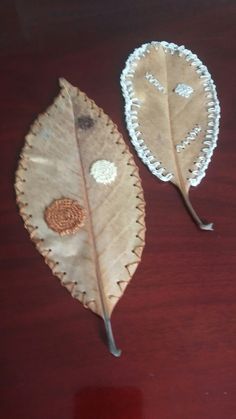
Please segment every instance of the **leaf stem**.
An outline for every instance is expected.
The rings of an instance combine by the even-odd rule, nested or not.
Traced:
[[[114,338],[112,330],[111,322],[109,318],[105,316],[104,321],[107,338],[109,349],[110,353],[116,357],[120,357],[121,353],[121,350],[117,348]]]
[[[184,201],[187,208],[190,214],[195,222],[201,230],[205,230],[212,231],[213,229],[213,223],[204,223],[197,214],[193,207],[187,194],[180,190]]]

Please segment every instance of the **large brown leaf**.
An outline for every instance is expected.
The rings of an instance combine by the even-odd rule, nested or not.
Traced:
[[[16,175],[15,187],[21,214],[32,239],[54,273],[74,297],[104,319],[110,350],[117,357],[121,353],[116,347],[112,333],[110,319],[111,314],[137,267],[143,250],[145,229],[144,218],[144,198],[137,167],[117,128],[95,103],[65,80],[60,79],[61,91],[51,107],[35,121],[26,139]]]
[[[132,53],[127,61],[121,77],[121,84],[126,103],[125,107],[126,119],[132,142],[139,156],[154,175],[164,181],[170,181],[178,187],[192,216],[201,229],[212,229],[212,223],[205,224],[198,216],[192,207],[188,196],[190,186],[197,186],[204,176],[217,141],[220,109],[215,86],[207,69],[198,58],[183,46],[179,47],[173,43],[161,42],[153,42],[143,45]]]

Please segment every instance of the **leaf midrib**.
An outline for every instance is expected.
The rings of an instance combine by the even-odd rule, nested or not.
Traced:
[[[173,157],[172,161],[173,160],[175,167],[175,171],[177,178],[180,190],[185,196],[188,195],[188,189],[187,189],[182,175],[181,170],[175,149],[175,145],[173,139],[173,130],[171,120],[170,103],[169,99],[168,86],[169,86],[168,79],[168,70],[166,54],[163,49],[165,62],[166,80],[166,89],[167,95],[166,93],[167,100],[168,116],[169,128],[170,136],[171,150]]]
[[[94,262],[98,288],[101,305],[104,320],[109,319],[108,308],[107,310],[106,304],[102,278],[99,261],[98,258],[98,254],[95,237],[93,224],[92,221],[92,213],[90,205],[88,193],[86,185],[86,179],[84,166],[80,151],[80,142],[79,137],[77,134],[75,118],[75,114],[73,100],[69,91],[66,89],[71,102],[72,111],[73,115],[74,127],[74,133],[78,149],[78,155],[79,163],[81,171],[82,178],[82,182],[84,201],[86,209],[87,214],[88,226],[87,230],[89,235],[93,254],[93,258]]]

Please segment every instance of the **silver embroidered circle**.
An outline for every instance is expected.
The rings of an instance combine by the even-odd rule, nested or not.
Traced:
[[[98,160],[91,166],[90,173],[93,177],[97,183],[105,184],[109,184],[113,182],[115,179],[117,175],[117,168],[115,164],[114,163],[107,160]]]

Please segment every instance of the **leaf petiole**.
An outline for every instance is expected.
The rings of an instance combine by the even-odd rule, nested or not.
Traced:
[[[213,223],[204,223],[197,214],[193,207],[187,194],[185,194],[181,189],[181,193],[186,206],[190,214],[195,222],[201,230],[213,231],[214,230],[213,225]]]
[[[117,348],[114,338],[112,330],[111,322],[109,318],[105,317],[104,320],[105,327],[107,338],[109,349],[110,353],[116,357],[120,357],[122,351],[121,350]]]

